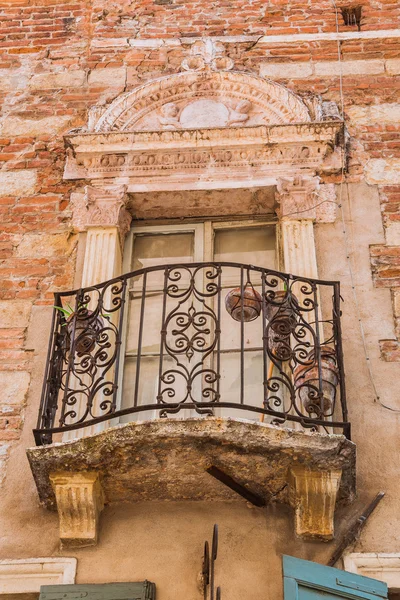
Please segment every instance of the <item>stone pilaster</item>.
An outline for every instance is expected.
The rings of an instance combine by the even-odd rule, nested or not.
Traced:
[[[277,212],[280,219],[311,219],[314,221],[316,217],[317,194],[319,185],[319,177],[303,176],[300,175],[295,177],[287,177],[279,179],[277,183],[277,192],[276,199],[279,205]]]
[[[314,278],[318,277],[313,224],[316,218],[317,191],[319,186],[319,178],[299,176],[294,178],[283,178],[278,181],[276,198],[278,205],[277,211],[281,221],[282,242],[283,246],[284,268],[286,272],[301,276]]]
[[[84,193],[73,194],[71,199],[72,209],[72,223],[75,230],[83,232],[87,231],[81,287],[86,288],[104,282],[120,275],[122,270],[122,256],[124,239],[129,230],[132,217],[127,209],[128,197],[126,191],[126,186],[121,185],[99,184],[95,187],[87,185]],[[107,423],[100,423],[91,427],[75,431],[66,432],[62,440],[67,441],[78,437],[87,436],[97,433],[107,427]],[[85,402],[84,398],[78,398],[76,406],[77,414],[82,414],[85,409]],[[106,306],[109,299],[110,290],[105,297]],[[114,314],[110,317],[115,320],[118,315]],[[93,307],[90,302],[87,308],[92,309]],[[108,375],[112,377],[112,370]],[[93,297],[93,302],[98,301]]]
[[[120,236],[122,244],[126,234],[129,230],[131,221],[131,216],[127,208],[128,197],[126,191],[126,186],[105,184],[103,186],[100,182],[95,186],[86,186],[83,194],[81,193],[72,194],[71,200],[72,208],[72,223],[74,228],[78,231],[85,231],[89,228],[116,228]]]
[[[336,218],[337,206],[335,187],[334,184],[321,184],[318,176],[299,176],[293,177],[286,177],[278,180],[276,198],[278,204],[277,213],[281,219],[301,220],[305,219],[323,223],[334,222]]]
[[[341,478],[341,470],[332,470],[318,471],[299,466],[291,468],[289,480],[290,492],[290,501],[295,511],[295,531],[297,536],[306,539],[314,539],[329,540],[334,537],[334,511]]]
[[[129,229],[132,217],[126,207],[128,199],[125,186],[115,185],[106,185],[101,187],[86,186],[84,194],[73,194],[71,199],[72,203],[72,223],[75,230],[80,231],[87,231],[82,282],[82,287],[87,287],[115,277],[121,273],[122,255],[122,249],[125,236]]]
[[[285,272],[309,278],[318,278],[318,274],[313,221],[310,219],[297,220],[291,219],[284,219],[281,223],[281,229]]]
[[[59,472],[50,475],[50,480],[56,496],[60,528],[60,538],[62,546],[75,547],[89,546],[97,544],[99,516],[104,506],[104,499],[98,473],[92,472],[73,473]]]

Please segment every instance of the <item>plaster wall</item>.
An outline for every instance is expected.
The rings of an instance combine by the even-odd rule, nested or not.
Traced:
[[[213,523],[219,523],[220,542],[216,581],[223,587],[224,594],[235,600],[245,595],[252,600],[281,597],[281,554],[289,554],[326,564],[337,543],[303,542],[294,538],[292,510],[286,507],[271,504],[265,509],[253,508],[240,498],[237,502],[151,502],[108,506],[101,515],[99,545],[93,548],[65,552],[59,549],[58,516],[40,507],[24,449],[32,444],[31,430],[36,420],[50,319],[51,308],[35,306],[29,322],[26,347],[33,354],[33,370],[22,438],[11,455],[0,506],[2,526],[0,558],[19,558],[41,556],[75,556],[78,560],[77,582],[88,583],[149,579],[156,582],[159,600],[171,600],[177,595],[201,598],[197,585],[204,539],[211,537]],[[354,505],[339,509],[336,520],[337,539],[345,532],[349,524],[380,489],[387,494],[370,520],[354,549],[358,551],[398,552],[398,532],[400,528],[398,485],[395,477],[398,417],[375,403],[363,353],[343,241],[342,224],[339,218],[334,224],[316,225],[317,254],[320,278],[340,278],[342,283],[344,348],[350,413],[358,457],[358,499]],[[397,364],[382,362],[376,342],[382,334],[391,335],[393,326],[392,309],[388,290],[374,289],[369,262],[369,244],[382,242],[383,230],[379,223],[379,198],[376,188],[361,183],[350,184],[343,200],[352,262],[368,348],[377,387],[387,404],[396,406],[397,396],[392,381],[396,374]]]

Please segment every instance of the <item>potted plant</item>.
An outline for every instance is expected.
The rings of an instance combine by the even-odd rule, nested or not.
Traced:
[[[284,290],[266,294],[266,310],[265,308],[266,317],[270,324],[271,329],[278,334],[285,335],[289,335],[296,325],[298,316],[296,311],[299,305],[297,297],[286,289]]]
[[[239,321],[249,322],[255,320],[260,315],[262,304],[262,300],[261,296],[254,288],[250,281],[248,280],[243,288],[238,287],[228,292],[225,299],[226,310],[234,320]]]
[[[336,390],[339,380],[339,375],[335,349],[329,346],[322,346],[320,353],[321,377],[321,388],[320,390],[319,369],[318,360],[313,349],[308,355],[306,364],[298,365],[294,371],[294,384],[299,393],[300,399],[305,409],[309,413],[316,413],[320,418],[332,413],[336,394]]]
[[[291,350],[290,337],[295,329],[298,319],[298,314],[296,310],[298,307],[298,301],[296,296],[286,290],[270,292],[266,294],[266,306],[265,310],[266,320],[270,323],[267,328],[268,344],[269,349],[277,360],[286,361],[290,359],[291,355]]]
[[[65,322],[61,324],[66,327],[68,336],[70,343],[74,335],[74,347],[78,355],[88,354],[94,349],[98,333],[103,328],[104,324],[102,317],[95,315],[94,311],[87,309],[87,303],[79,303],[76,311],[68,303],[66,307],[56,306],[53,307],[64,315]]]

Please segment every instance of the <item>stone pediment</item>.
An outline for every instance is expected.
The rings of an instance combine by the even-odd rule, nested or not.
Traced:
[[[321,103],[316,97],[305,101],[282,85],[243,72],[206,70],[179,73],[152,81],[118,97],[108,106],[96,106],[90,111],[87,129],[73,131],[65,137],[67,149],[67,161],[64,177],[70,179],[98,180],[111,178],[126,186],[129,192],[182,189],[205,189],[230,187],[275,185],[279,174],[335,172],[341,169],[341,151],[335,151],[343,126],[335,103]]]
[[[185,72],[158,79],[120,96],[106,108],[96,107],[91,116],[89,129],[96,132],[152,130],[168,130],[253,125],[265,125],[299,123],[303,123],[312,121],[310,111],[302,99],[282,85],[247,74],[229,71],[216,72],[206,71],[202,72]]]

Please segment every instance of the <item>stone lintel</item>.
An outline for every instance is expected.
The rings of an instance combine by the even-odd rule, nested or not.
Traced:
[[[104,506],[104,500],[98,472],[57,472],[50,474],[49,478],[56,497],[60,528],[60,539],[63,547],[82,547],[97,544],[99,516]]]
[[[333,539],[334,535],[334,514],[337,496],[340,484],[342,469],[322,470],[314,470],[301,466],[290,468],[289,483],[290,488],[289,495],[290,502],[295,511],[295,529],[296,535],[304,539],[317,539],[325,541]]]
[[[130,191],[162,191],[178,185],[184,189],[217,189],[236,178],[245,187],[255,181],[257,185],[276,184],[276,177],[285,177],[286,173],[302,174],[329,173],[340,172],[340,166],[331,160],[337,137],[343,126],[340,121],[266,126],[262,125],[226,127],[222,128],[143,131],[70,134],[64,138],[68,147],[64,179],[86,179],[97,185],[102,181],[117,180],[127,185]]]

